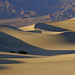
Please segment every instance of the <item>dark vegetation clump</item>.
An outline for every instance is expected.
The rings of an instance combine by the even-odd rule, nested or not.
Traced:
[[[27,54],[27,52],[25,51],[19,51],[18,53],[21,54]],[[10,53],[16,53],[15,51],[10,51]]]
[[[9,51],[12,53],[17,53],[14,51]]]
[[[19,54],[27,54],[27,52],[25,51],[19,51]]]

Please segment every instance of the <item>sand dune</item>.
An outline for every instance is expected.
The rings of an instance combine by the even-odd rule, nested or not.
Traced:
[[[73,31],[75,31],[75,19],[73,18],[68,20],[56,22],[49,23],[45,23],[49,25],[58,27],[66,29]]]
[[[30,25],[31,26],[22,27],[18,29],[24,30],[24,31],[31,31],[31,30],[33,31],[33,30],[41,30],[42,33],[50,34],[51,32],[52,34],[54,33],[54,34],[57,33],[57,34],[61,32],[64,32],[64,31],[75,31],[75,19],[73,18],[72,19],[66,20],[65,21],[59,21],[59,22],[51,22],[51,23],[38,23],[34,25]],[[48,31],[49,31],[49,32]],[[52,33],[53,32],[53,33]]]
[[[0,25],[0,74],[3,75],[35,75],[53,75],[75,75],[75,19],[69,19],[71,20],[59,21],[61,22],[45,23],[38,23],[34,25],[23,27],[18,29],[14,27],[6,25]],[[23,50],[27,52],[28,53],[27,55],[23,54],[18,54],[19,50],[20,51]],[[17,53],[7,53],[11,51],[15,51]]]
[[[48,28],[50,30],[50,27],[47,27],[47,25],[45,23],[44,26],[43,26],[43,23],[40,23],[41,25],[39,25],[39,23],[38,24],[34,24],[35,25],[25,26],[25,27],[22,27],[18,29],[24,30],[22,31],[33,32],[33,33],[43,33],[43,34],[59,34],[65,32],[65,31],[62,31],[60,32],[60,31],[48,31]],[[38,27],[36,28],[35,26],[37,25],[42,28],[38,28]],[[66,32],[68,32],[65,28],[64,30],[66,30]],[[46,30],[42,29],[45,28]],[[46,25],[46,27],[44,27]],[[51,28],[51,30],[53,29]],[[50,26],[48,25],[48,26]],[[43,27],[43,28],[42,27]],[[61,29],[61,28],[60,28]]]
[[[69,39],[68,41],[67,38],[62,35],[59,35],[55,34],[57,35],[53,34],[55,35],[51,34],[49,35],[47,34],[43,35],[45,34],[35,33],[24,32],[22,31],[16,30],[12,28],[8,27],[6,28],[5,26],[1,26],[1,29],[0,29],[2,32],[7,34],[20,40],[24,42],[25,43],[38,47],[43,49],[52,50],[74,50],[75,48],[74,47],[75,43],[70,43]],[[17,47],[17,44],[18,44],[20,43],[17,43],[19,41],[17,41],[16,43],[14,39],[13,42],[15,42],[15,44],[16,44],[15,46]],[[9,41],[8,42],[7,46],[8,44],[8,46],[11,45],[11,47],[13,43],[11,44],[10,45],[11,41],[9,44]],[[4,36],[3,37],[1,36],[0,39],[2,37],[3,40],[4,40],[3,38],[5,36],[5,34],[1,34]],[[7,39],[9,40],[13,40],[11,39]],[[7,42],[4,41],[6,43],[3,44],[7,43]],[[72,39],[71,37],[70,40]],[[20,45],[18,46],[19,47],[20,47]],[[6,40],[6,37],[5,39]],[[22,46],[23,48],[23,45]]]
[[[75,50],[75,46],[74,48],[75,44],[75,40],[74,42],[75,38],[75,32],[70,31],[72,32],[66,32],[59,34],[48,34],[34,33],[21,31],[7,26],[0,26],[0,32],[1,30],[0,34],[1,32],[1,37],[0,37],[2,41],[3,44],[3,41],[5,45],[6,43],[6,45],[12,47],[10,46],[15,47],[19,48],[18,47],[25,49],[25,44],[27,48],[29,46],[27,44],[43,49],[48,50]],[[10,39],[8,39],[4,38],[6,37]],[[66,37],[67,34],[68,37]],[[12,44],[9,43],[13,42],[12,43]],[[8,44],[7,42],[8,40]]]

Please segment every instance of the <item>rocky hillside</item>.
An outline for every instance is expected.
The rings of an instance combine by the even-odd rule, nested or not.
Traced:
[[[51,18],[55,21],[57,21],[71,18],[75,17],[75,1],[73,0],[65,0],[60,6],[59,8],[62,9],[55,12],[52,14],[51,13]]]
[[[14,6],[14,4],[12,4],[7,0],[0,0],[0,19],[4,19],[17,18],[22,18],[31,17],[35,16],[35,12],[30,10],[26,10],[24,9],[22,10],[17,10]],[[17,8],[19,9],[19,7]],[[10,0],[10,1],[11,1],[12,0]]]
[[[36,17],[43,16],[47,15],[51,17],[50,18],[46,20],[49,21],[57,21],[71,18],[75,17],[75,0],[0,0],[0,19],[7,19],[16,18],[20,19],[21,18],[25,18]]]

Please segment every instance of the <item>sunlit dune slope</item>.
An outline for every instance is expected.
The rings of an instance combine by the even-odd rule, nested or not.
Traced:
[[[35,24],[33,25],[27,26],[19,28],[20,29],[26,31],[36,30],[34,28]]]

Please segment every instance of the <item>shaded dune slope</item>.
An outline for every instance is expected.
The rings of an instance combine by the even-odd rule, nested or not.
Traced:
[[[60,34],[63,35],[66,39],[67,40],[71,43],[75,43],[75,31],[73,32],[67,32]]]
[[[68,31],[70,30],[66,29],[54,26],[42,23],[39,23],[35,24],[34,28],[36,28],[49,31],[60,32],[64,31]]]

